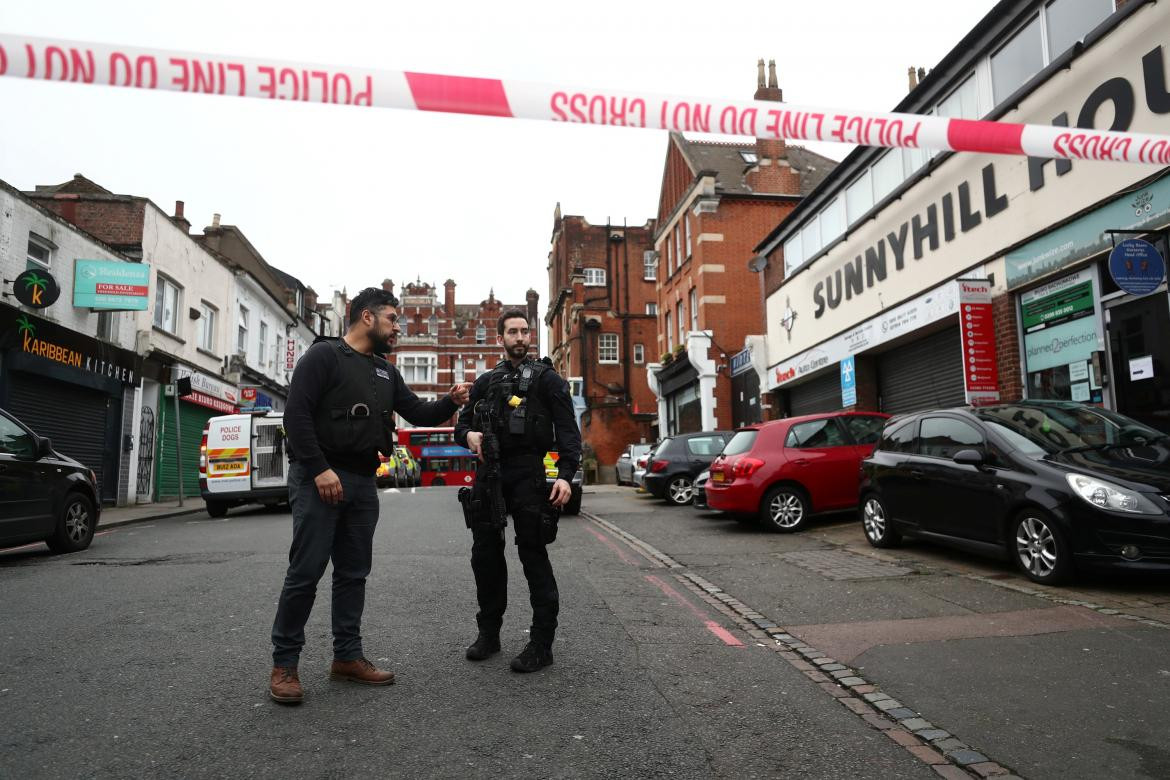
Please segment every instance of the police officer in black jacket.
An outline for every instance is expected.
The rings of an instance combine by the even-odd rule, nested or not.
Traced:
[[[274,653],[269,695],[280,703],[299,703],[304,695],[296,669],[317,584],[331,559],[333,564],[332,601],[333,660],[330,677],[372,685],[393,684],[394,673],[379,670],[364,657],[360,632],[366,580],[372,565],[372,542],[380,508],[375,482],[380,453],[393,452],[393,416],[395,412],[418,425],[437,425],[453,416],[468,398],[468,385],[454,385],[446,398],[424,403],[408,389],[397,369],[380,356],[391,351],[400,330],[395,296],[387,290],[366,288],[351,301],[348,331],[341,339],[318,338],[296,365],[283,418],[289,454],[288,488],[294,524],[289,563],[272,631]]]
[[[507,355],[494,370],[477,378],[455,428],[455,440],[477,453],[482,461],[483,432],[476,429],[476,403],[490,404],[500,446],[500,474],[506,508],[513,521],[519,556],[528,583],[533,614],[529,643],[510,665],[515,672],[534,672],[554,662],[551,651],[559,609],[559,594],[546,549],[550,504],[554,515],[571,497],[571,481],[580,464],[581,441],[567,384],[546,361],[535,361],[528,353],[530,338],[527,313],[519,309],[508,309],[499,316],[497,341]],[[500,650],[500,631],[507,600],[504,528],[492,523],[473,521],[472,567],[476,583],[478,606],[478,637],[465,653],[468,660],[484,660]],[[557,478],[550,492],[545,480],[544,455],[555,446],[559,454]]]

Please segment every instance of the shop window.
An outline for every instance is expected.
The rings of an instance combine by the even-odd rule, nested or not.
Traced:
[[[157,278],[155,302],[153,321],[154,326],[172,334],[178,334],[178,315],[180,300],[180,288],[171,280],[159,274]]]
[[[599,335],[598,346],[598,359],[599,363],[617,363],[619,358],[619,345],[618,334],[608,333],[603,333]]]
[[[1054,0],[1045,6],[1045,17],[1048,42],[1049,59],[1054,60],[1066,51],[1113,12],[1113,0]]]
[[[54,245],[50,241],[30,232],[28,236],[26,270],[47,270],[51,267]]]
[[[1011,40],[991,57],[991,68],[994,99],[997,105],[1003,101],[1043,68],[1044,64],[1039,16],[1032,18]]]
[[[951,459],[960,451],[969,449],[984,450],[984,437],[976,428],[962,421],[953,418],[929,417],[920,421],[919,450],[923,456]]]
[[[605,269],[599,268],[584,268],[584,282],[586,286],[605,286],[606,282],[606,273]]]

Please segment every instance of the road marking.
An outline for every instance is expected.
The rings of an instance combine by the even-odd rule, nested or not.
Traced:
[[[619,557],[623,561],[629,565],[638,566],[639,562],[629,556],[611,539],[595,529],[591,527],[586,526],[587,530]]]
[[[674,601],[688,609],[702,622],[706,628],[727,645],[735,647],[742,647],[745,645],[715,621],[710,619],[707,614],[696,606],[668,584],[654,575],[645,575],[645,579],[655,585]]]

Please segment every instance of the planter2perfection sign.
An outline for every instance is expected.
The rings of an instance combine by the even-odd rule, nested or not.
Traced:
[[[102,310],[144,311],[148,308],[149,298],[150,266],[145,264],[132,262],[78,259],[75,262],[73,306]]]

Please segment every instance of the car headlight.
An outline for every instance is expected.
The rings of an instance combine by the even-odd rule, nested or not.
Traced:
[[[1093,477],[1079,474],[1068,474],[1066,478],[1074,493],[1088,503],[1098,508],[1121,512],[1143,514],[1162,514],[1161,510],[1142,494],[1135,491],[1129,490]]]

